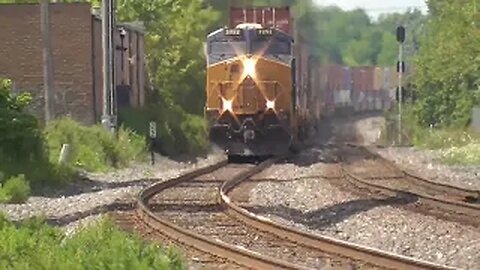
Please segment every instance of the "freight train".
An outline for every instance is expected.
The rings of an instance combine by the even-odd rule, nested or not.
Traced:
[[[362,112],[386,109],[390,106],[396,82],[397,73],[388,68],[366,67],[349,68],[338,65],[323,66],[318,64],[309,52],[309,48],[293,25],[289,7],[274,8],[270,7],[240,8],[231,7],[230,12],[230,26],[218,29],[208,35],[206,44],[207,68],[205,116],[208,123],[209,135],[212,142],[224,149],[228,157],[241,156],[257,156],[280,155],[286,153],[314,134],[323,118],[337,113]]]

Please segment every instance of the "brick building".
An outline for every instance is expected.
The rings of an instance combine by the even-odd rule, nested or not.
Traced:
[[[89,3],[51,3],[50,8],[50,27],[53,58],[55,100],[55,113],[56,117],[68,115],[86,124],[92,124],[100,120],[102,112],[102,53],[101,20],[97,12],[93,12]],[[15,91],[21,92],[26,91],[31,92],[34,98],[31,108],[42,120],[44,116],[43,85],[43,59],[40,8],[40,4],[0,4],[0,77],[10,78],[14,83]],[[115,68],[117,87],[117,98],[119,103],[124,106],[140,107],[144,102],[145,68],[144,53],[144,31],[140,23],[118,23],[117,28],[124,27],[124,39],[121,38],[119,28],[115,33],[115,41],[117,49],[115,57],[116,63]]]

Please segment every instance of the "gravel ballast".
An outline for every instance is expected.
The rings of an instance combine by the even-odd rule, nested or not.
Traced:
[[[7,217],[14,221],[22,220],[28,218],[36,216],[43,216],[50,220],[60,219],[66,216],[80,216],[85,213],[104,206],[108,206],[116,202],[132,202],[140,190],[155,181],[165,181],[177,177],[182,174],[199,167],[203,167],[219,161],[224,158],[220,153],[216,152],[204,158],[200,158],[195,161],[187,162],[177,162],[157,155],[157,162],[153,166],[147,163],[136,164],[131,167],[108,173],[86,173],[83,180],[79,180],[71,184],[67,187],[61,190],[44,192],[48,195],[36,196],[31,196],[25,204],[0,204],[0,211],[5,213]],[[76,223],[69,227],[76,228],[76,224],[82,224],[82,220],[87,217],[86,221],[98,219],[102,213],[93,213],[85,217],[82,216],[80,220],[72,219]],[[93,216],[97,218],[89,217]]]
[[[441,164],[442,150],[430,150],[416,149],[412,147],[389,147],[387,148],[377,148],[376,152],[386,159],[391,161],[404,168],[430,180],[450,185],[471,189],[480,190],[480,166],[470,165],[471,166],[451,165]],[[345,120],[347,121],[339,121],[333,125],[334,132],[340,141],[350,139],[348,135],[354,134],[355,140],[359,143],[367,145],[376,144],[380,137],[381,131],[386,122],[383,117],[375,116],[377,117],[361,117]]]
[[[379,148],[375,151],[386,159],[391,161],[404,168],[430,180],[445,184],[456,186],[469,189],[480,190],[480,166],[461,166],[443,165],[438,160],[441,155],[441,151],[437,150],[418,150],[414,148]]]
[[[407,207],[401,207],[405,202],[394,198],[378,199],[371,197],[361,197],[338,186],[335,177],[339,177],[334,163],[329,158],[326,148],[312,148],[286,164],[275,165],[254,178],[276,180],[259,182],[251,189],[249,199],[244,205],[249,209],[274,221],[303,230],[415,258],[465,269],[478,269],[480,265],[480,232],[478,228],[444,220],[412,211]],[[377,151],[385,158],[395,162],[405,168],[433,180],[474,189],[480,186],[478,168],[445,166],[438,163],[437,158],[439,154],[432,151],[421,151],[410,148],[384,148]],[[382,117],[353,118],[333,122],[332,128],[333,134],[329,142],[338,143],[347,141],[368,145],[376,144],[384,121]],[[281,181],[290,179],[294,181]]]
[[[387,251],[437,263],[465,269],[477,269],[480,265],[480,229],[442,220],[431,216],[427,216],[398,207],[402,202],[396,199],[366,199],[340,189],[329,180],[317,176],[327,175],[332,171],[331,164],[320,163],[311,166],[301,167],[291,164],[288,170],[280,169],[278,174],[273,167],[268,173],[272,173],[271,177],[264,174],[261,178],[273,179],[280,174],[283,179],[298,179],[294,181],[276,181],[260,182],[251,190],[247,208],[277,222],[316,233]]]

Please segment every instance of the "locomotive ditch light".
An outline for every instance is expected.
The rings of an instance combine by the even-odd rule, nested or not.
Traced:
[[[266,105],[267,110],[274,110],[275,112],[275,100],[268,100],[267,98]]]

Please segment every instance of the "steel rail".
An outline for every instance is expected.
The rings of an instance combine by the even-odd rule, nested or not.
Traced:
[[[359,188],[368,190],[371,192],[376,192],[381,193],[386,195],[399,196],[409,196],[412,198],[416,198],[418,202],[422,202],[431,205],[436,205],[448,210],[455,211],[453,212],[464,214],[475,217],[480,217],[480,205],[447,199],[439,198],[418,192],[414,192],[385,186],[378,184],[372,182],[355,175],[343,167],[341,169],[343,173],[346,180]]]
[[[388,160],[379,154],[373,149],[370,147],[364,146],[363,148],[371,155],[381,160],[387,164],[393,169],[399,170],[405,175],[413,179],[414,180],[407,180],[411,183],[420,185],[425,187],[434,189],[438,191],[453,195],[454,194],[460,197],[464,197],[465,199],[480,200],[480,190],[476,189],[470,189],[457,186],[451,185],[444,183],[435,182],[420,176],[401,166],[402,165],[394,164],[392,161]]]
[[[341,170],[346,180],[357,187],[371,191],[393,196],[402,195],[417,199],[418,202],[440,207],[458,213],[474,217],[480,217],[480,204],[476,204],[465,202],[469,199],[474,200],[478,200],[480,195],[480,191],[476,190],[471,190],[445,184],[437,183],[418,176],[412,173],[407,171],[381,156],[369,147],[361,146],[353,144],[348,144],[349,146],[364,149],[367,154],[384,162],[386,166],[403,174],[402,180],[414,186],[415,185],[447,194],[447,196],[463,198],[465,200],[455,200],[434,196],[421,192],[390,187],[367,180],[354,174],[343,166],[341,166]],[[341,157],[342,161],[345,158]]]
[[[190,246],[207,253],[213,254],[220,257],[227,258],[242,265],[256,269],[307,269],[309,268],[300,267],[291,263],[257,253],[243,248],[206,237],[179,226],[169,221],[155,215],[148,205],[148,201],[159,192],[195,178],[204,174],[210,173],[219,169],[227,165],[227,160],[214,165],[206,167],[184,175],[169,181],[155,184],[145,189],[138,195],[137,202],[137,213],[142,220],[149,226],[160,231],[165,235],[185,245]],[[251,169],[234,176],[231,181],[236,182],[240,182],[243,178],[248,178],[270,166],[274,161],[268,160]]]
[[[315,248],[327,253],[339,255],[351,259],[369,263],[376,266],[391,269],[456,269],[449,267],[407,257],[356,244],[351,243],[326,236],[310,233],[285,226],[274,222],[268,219],[250,212],[236,204],[228,197],[228,193],[244,181],[246,178],[242,180],[238,179],[225,182],[220,190],[222,203],[226,207],[229,214],[247,224],[260,230],[267,231],[274,234],[304,246]]]

